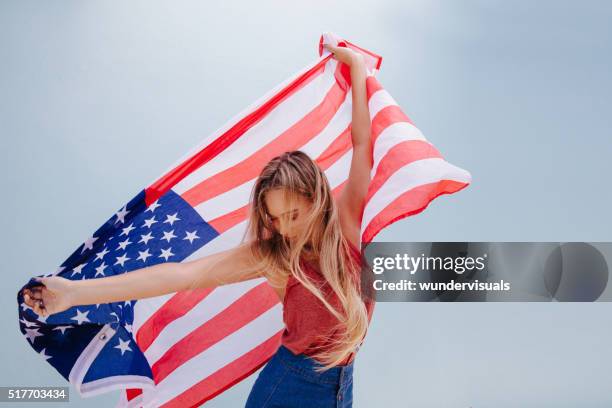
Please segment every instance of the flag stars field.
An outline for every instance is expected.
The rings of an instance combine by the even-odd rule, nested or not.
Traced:
[[[83,263],[77,266],[78,267],[73,268],[72,276],[74,276],[76,274],[81,274],[83,269],[86,265],[86,263]]]
[[[128,260],[132,259],[126,256],[128,255],[125,253],[121,256],[116,258],[116,261],[114,265],[120,264],[122,268],[123,266],[124,268],[124,263]]]
[[[95,268],[96,272],[94,276],[96,276],[100,275],[105,276],[105,275],[104,271],[107,266],[104,261],[102,264]]]
[[[78,308],[76,316],[72,317],[72,320],[74,320],[80,325],[85,322],[90,322],[90,321],[87,316],[89,313],[89,311],[81,312]]]
[[[66,330],[72,328],[72,326],[66,325],[60,325],[62,326],[57,326],[52,329],[53,330],[57,330],[61,331],[61,334],[65,334]]]
[[[176,234],[175,236],[174,234],[174,230],[170,230],[172,231],[166,231],[163,233],[163,237],[160,239],[163,239],[167,241],[169,243],[172,238],[177,238]]]
[[[21,305],[20,305],[22,309],[22,310],[26,311],[27,310],[33,311],[33,309],[25,303],[21,303]]]
[[[36,338],[40,336],[42,336],[44,335],[39,332],[39,328],[35,328],[31,329],[27,328],[25,330],[26,332],[25,337],[33,344]]]
[[[141,235],[141,240],[137,242],[139,243],[143,243],[146,245],[147,245],[149,240],[153,239],[152,232],[150,232],[145,235]]]
[[[194,231],[192,232],[186,232],[186,236],[182,239],[185,240],[190,240],[188,241],[192,244],[195,239],[199,239],[200,237],[195,233],[198,231]]]
[[[98,252],[96,255],[96,259],[94,260],[102,260],[104,256],[108,254],[110,252],[105,246],[103,250],[104,251]]]
[[[166,260],[164,261],[168,261],[169,257],[176,255],[172,253],[171,250],[172,248],[170,247],[166,249],[162,249],[160,254],[159,257],[162,257]]]
[[[121,232],[120,236],[126,235],[127,237],[132,230],[136,229],[133,225],[133,223],[129,225],[129,226],[122,229],[122,234]]]
[[[120,338],[118,339],[119,343],[119,344],[114,347],[118,349],[121,351],[121,355],[125,355],[123,354],[127,351],[131,351],[133,350],[129,347],[130,341],[130,340],[125,341]]]
[[[143,261],[145,264],[146,262],[148,257],[153,256],[149,253],[149,249],[148,248],[144,251],[139,251],[139,255],[137,259]]]
[[[130,238],[125,238],[127,239],[119,243],[118,248],[118,249],[125,250],[128,245],[132,243],[129,239]]]
[[[156,200],[149,206],[145,212],[152,211],[150,212],[154,212],[156,208],[160,207],[162,205],[157,202],[160,200]]]
[[[218,236],[218,232],[202,218],[200,214],[176,193],[170,191],[147,207],[143,205],[144,201],[133,200],[103,224],[63,262],[57,270],[59,276],[73,280],[95,279],[124,273],[164,262],[180,262],[192,255],[208,242]],[[66,310],[46,317],[38,315],[20,299],[19,306],[19,327],[28,344],[69,381],[70,377],[66,366],[78,370],[88,370],[77,363],[80,354],[68,353],[70,347],[81,347],[88,343],[98,356],[88,360],[87,367],[96,365],[101,368],[93,370],[99,378],[112,378],[114,374],[120,376],[127,372],[138,378],[139,383],[151,383],[150,367],[136,338],[143,322],[135,323],[135,315],[142,315],[147,300],[134,300],[86,305],[77,305]],[[108,346],[112,353],[102,352],[95,344],[112,339]],[[106,330],[107,325],[118,326],[124,330],[113,336]],[[96,378],[92,377],[87,390],[81,389],[85,394],[96,387]],[[73,385],[80,389],[81,385],[72,381]],[[127,367],[117,360],[126,360]],[[109,336],[103,340],[102,334]]]
[[[126,209],[127,205],[126,205],[115,214],[117,217],[117,221],[116,219],[115,224],[118,222],[124,223],[125,221],[125,216],[131,211],[127,210]]]
[[[178,213],[177,211],[175,214],[165,216],[168,218],[163,222],[165,223],[169,223],[171,227],[172,225],[173,227],[173,223],[180,220],[181,219],[177,217]]]
[[[49,355],[46,355],[45,350],[46,352],[46,348],[43,348],[40,352],[39,354],[46,360],[50,359],[51,358],[53,357]]]
[[[155,218],[155,216],[152,217],[148,219],[146,219],[143,225],[143,227],[151,228],[151,227],[153,224],[158,222]]]
[[[20,318],[20,322],[25,325],[25,326],[29,328],[30,327],[37,327],[37,324],[33,322],[31,322],[22,318],[21,320]]]
[[[98,237],[93,237],[93,236],[89,238],[83,243],[83,248],[81,252],[82,254],[85,250],[89,250],[93,249],[93,246],[94,242],[98,240]]]

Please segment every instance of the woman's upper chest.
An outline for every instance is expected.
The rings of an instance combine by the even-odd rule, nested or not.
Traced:
[[[301,296],[299,292],[303,291],[299,289],[307,289],[301,285],[300,281],[295,278],[293,274],[289,274],[281,284],[279,288],[276,289],[279,299],[283,304],[287,304],[289,300],[293,299],[297,296]],[[318,282],[323,279],[311,262],[307,262],[302,260],[300,264],[303,271],[310,281]]]
[[[294,301],[296,297],[299,298],[309,294],[311,292],[305,287],[290,273],[284,280],[284,282],[280,282],[280,287],[276,288],[275,289],[280,301],[285,305],[290,301]],[[307,257],[302,257],[300,261],[300,265],[304,274],[308,277],[310,281],[315,283],[319,287],[327,290],[329,286],[322,274],[320,272],[318,259]]]

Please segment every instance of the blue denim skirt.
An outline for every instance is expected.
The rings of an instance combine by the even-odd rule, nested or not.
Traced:
[[[319,374],[313,369],[321,365],[313,359],[303,354],[296,355],[282,344],[259,374],[247,399],[245,408],[333,408],[352,408],[353,370],[354,361],[347,365],[337,366]]]

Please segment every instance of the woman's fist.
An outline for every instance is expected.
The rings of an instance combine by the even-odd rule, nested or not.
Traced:
[[[24,299],[25,303],[33,309],[38,315],[46,317],[51,314],[58,313],[66,310],[72,306],[71,301],[72,291],[73,285],[71,280],[56,276],[50,277],[36,278],[42,285],[29,288],[23,290]]]
[[[334,46],[330,44],[323,44],[323,47],[327,50],[332,53],[334,58],[339,61],[351,66],[355,64],[364,64],[364,59],[363,55],[347,47],[342,47]]]

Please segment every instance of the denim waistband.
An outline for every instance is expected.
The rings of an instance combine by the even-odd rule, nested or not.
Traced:
[[[274,356],[279,359],[289,368],[312,381],[327,384],[343,384],[352,378],[354,361],[346,365],[341,365],[333,367],[323,372],[319,373],[315,371],[315,367],[321,367],[322,365],[314,359],[303,354],[296,355],[284,345],[281,345]]]

